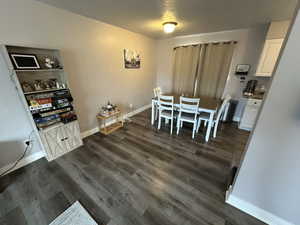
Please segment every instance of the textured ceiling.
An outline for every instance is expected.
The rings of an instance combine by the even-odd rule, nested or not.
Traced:
[[[167,35],[162,32],[162,23],[171,20],[179,23],[175,32],[171,36],[185,35],[210,32],[214,32],[233,29],[246,28],[276,20],[283,20],[291,18],[298,0],[36,0],[38,1],[82,15],[136,32],[155,38],[162,38],[171,37]]]

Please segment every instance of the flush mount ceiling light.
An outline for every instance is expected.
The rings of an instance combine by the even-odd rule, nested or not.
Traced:
[[[175,28],[178,23],[176,22],[166,22],[164,23],[163,24],[163,28],[165,33],[172,33],[175,29]]]

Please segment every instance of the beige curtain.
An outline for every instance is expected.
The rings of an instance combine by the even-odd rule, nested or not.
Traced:
[[[235,42],[229,42],[225,43],[214,43],[206,44],[203,48],[202,54],[199,59],[199,61],[195,83],[194,96],[204,96],[216,98],[221,98],[223,94],[224,89],[229,72],[235,44]]]
[[[194,85],[196,77],[198,65],[199,58],[199,54],[201,46],[199,45],[195,45],[197,46],[189,46],[179,47],[175,49],[174,48],[173,63],[173,92],[175,93],[182,94],[193,95],[194,91]]]
[[[184,94],[196,96],[204,96],[217,98],[221,98],[223,93],[226,82],[229,73],[234,47],[236,42],[227,42],[225,43],[214,43],[194,45],[175,48],[173,58],[173,92],[179,94]]]

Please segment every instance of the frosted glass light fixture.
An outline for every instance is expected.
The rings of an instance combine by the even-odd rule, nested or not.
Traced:
[[[177,22],[167,22],[163,23],[163,28],[165,33],[172,33],[174,31],[177,24]]]

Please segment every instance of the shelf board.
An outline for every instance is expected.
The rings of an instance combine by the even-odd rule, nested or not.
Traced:
[[[42,93],[56,91],[63,90],[67,90],[67,88],[62,88],[58,89],[51,89],[38,91],[26,92],[24,92],[25,95],[34,94]]]
[[[121,115],[121,111],[120,110],[116,110],[116,111],[111,112],[113,113],[107,114],[98,114],[97,117],[99,119],[108,119],[119,115],[120,113]]]
[[[52,129],[60,127],[64,125],[64,123],[60,122],[56,122],[58,123],[55,123],[44,128],[40,128],[40,132],[46,132]]]
[[[102,134],[107,135],[113,132],[118,129],[123,127],[123,122],[121,121],[117,122],[116,122],[108,126],[101,128],[100,131]]]
[[[55,123],[44,128],[40,128],[40,130],[38,131],[43,132],[47,132],[52,129],[55,129],[59,127],[66,126],[64,125],[72,123],[78,120],[74,120],[66,123],[60,122]]]
[[[16,72],[50,72],[61,71],[65,71],[62,69],[15,69]]]

